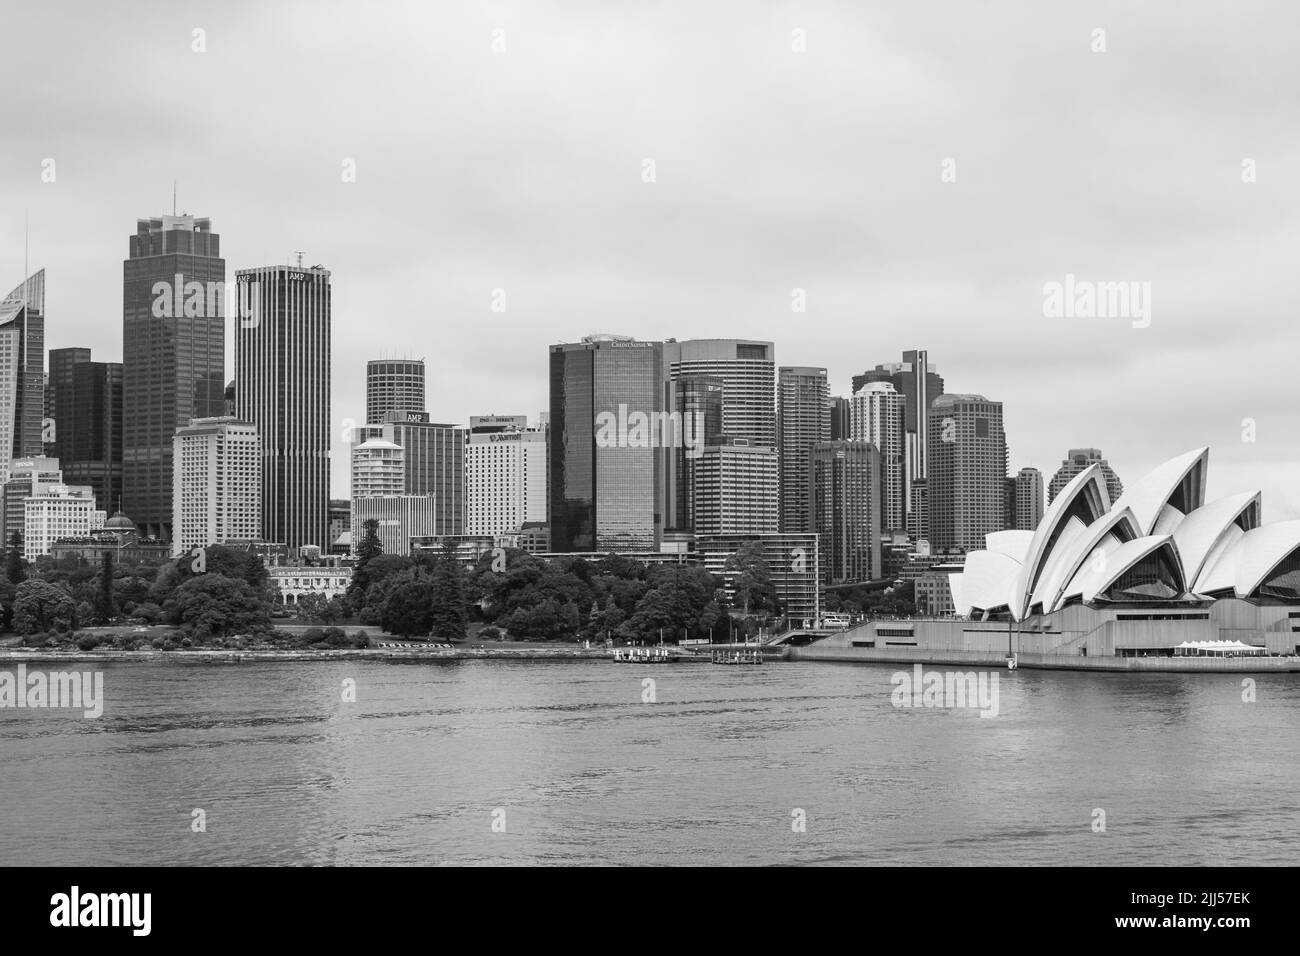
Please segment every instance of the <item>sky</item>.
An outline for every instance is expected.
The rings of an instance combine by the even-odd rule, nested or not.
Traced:
[[[536,415],[547,406],[547,345],[605,331],[648,339],[734,337],[775,341],[777,364],[827,366],[833,394],[849,395],[851,375],[925,347],[951,390],[1003,401],[1012,472],[1030,464],[1050,478],[1070,447],[1099,447],[1127,483],[1170,456],[1210,445],[1210,497],[1260,488],[1267,521],[1300,517],[1300,446],[1296,253],[1300,248],[1300,6],[1280,3],[809,2],[227,3],[49,3],[0,13],[6,51],[0,62],[0,272],[4,291],[20,283],[28,221],[31,269],[47,269],[47,347],[90,346],[97,360],[121,360],[122,263],[136,219],[171,212],[174,179],[180,211],[211,218],[229,271],[288,261],[296,251],[333,271],[333,496],[347,496],[346,422],[364,419],[364,361],[384,357],[425,358],[432,419],[459,423],[481,413]],[[1044,285],[1067,277],[1149,288],[1149,313],[1048,315]]]

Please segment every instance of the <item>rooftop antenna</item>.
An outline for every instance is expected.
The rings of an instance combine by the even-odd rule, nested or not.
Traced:
[[[303,258],[306,252],[302,251],[296,251],[294,253],[297,257],[297,266],[299,269],[303,269]]]
[[[29,214],[25,212],[24,235],[24,266],[22,280],[22,292],[24,311],[24,324],[26,320],[26,312],[28,304],[28,286],[29,252]]]
[[[173,184],[173,216],[177,216],[177,181],[174,177]]]

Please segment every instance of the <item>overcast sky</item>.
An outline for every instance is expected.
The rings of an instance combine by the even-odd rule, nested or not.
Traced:
[[[1261,487],[1268,520],[1300,516],[1300,329],[1296,321],[1300,127],[1300,8],[1288,3],[1026,3],[592,2],[556,3],[7,3],[0,61],[0,262],[8,291],[23,271],[23,215],[31,216],[31,268],[47,268],[47,346],[91,346],[98,360],[121,360],[121,264],[137,218],[170,212],[175,177],[181,210],[213,219],[231,280],[236,269],[285,261],[295,249],[333,271],[334,495],[348,490],[344,418],[363,419],[366,358],[425,357],[433,419],[461,422],[473,413],[537,413],[547,406],[546,346],[601,330],[646,338],[741,337],[775,340],[778,364],[828,366],[833,392],[848,395],[851,374],[926,347],[952,390],[1003,401],[1013,471],[1034,464],[1049,479],[1069,447],[1100,446],[1126,482],[1181,450],[1211,445],[1210,496]],[[1150,326],[1125,317],[1045,318],[1043,286],[1070,273],[1082,280],[1151,282]],[[806,290],[807,313],[791,312],[794,288]],[[505,289],[505,313],[490,310],[496,288]],[[55,159],[55,182],[41,182],[45,159]],[[356,160],[356,182],[343,182],[344,160]],[[1254,420],[1255,442],[1243,442],[1243,419]],[[944,160],[955,161],[956,182],[943,182]],[[1253,160],[1256,182],[1243,182],[1243,160]]]

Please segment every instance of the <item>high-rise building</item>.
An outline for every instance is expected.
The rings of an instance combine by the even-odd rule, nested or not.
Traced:
[[[464,534],[471,535],[517,538],[526,523],[546,522],[547,432],[544,427],[529,427],[527,417],[522,415],[471,416],[465,455],[466,508]]]
[[[828,407],[830,418],[830,441],[851,440],[852,416],[852,403],[850,399],[840,396],[831,396],[828,401]]]
[[[111,513],[119,509],[122,492],[123,394],[123,364],[91,361],[91,350],[84,348],[50,350],[50,372],[46,395],[50,424],[46,432],[54,437],[47,447],[56,449],[66,483],[88,485],[93,489],[98,509]]]
[[[69,456],[74,418],[75,393],[74,372],[77,365],[91,360],[91,349],[78,347],[49,350],[48,357],[49,370],[45,377],[45,399],[46,417],[52,420],[54,426],[44,429],[48,440],[44,444],[45,455],[62,460]]]
[[[256,541],[262,534],[261,444],[256,426],[225,415],[196,420],[177,430],[173,440],[174,485],[171,546],[173,556],[184,554],[192,549],[232,541]]]
[[[662,413],[665,402],[662,343],[640,341],[624,336],[592,335],[577,343],[550,346],[549,479],[552,552],[657,552],[664,528],[663,473],[664,446],[678,448],[684,438]]]
[[[183,215],[138,220],[136,234],[129,239],[129,257],[124,261],[123,314],[123,356],[122,509],[135,520],[142,535],[170,538],[173,486],[172,457],[174,432],[194,419],[223,415],[225,284],[225,261],[220,257],[219,240],[209,219]]]
[[[40,270],[26,279],[0,302],[0,475],[6,475],[11,459],[43,456],[44,450],[42,428],[44,413],[45,352],[44,347],[45,281],[44,270]]]
[[[39,556],[49,554],[51,546],[57,541],[72,538],[83,538],[104,525],[107,515],[96,507],[92,490],[87,486],[72,486],[61,484],[45,490],[42,494],[26,498],[24,502],[24,525],[23,542],[25,560],[33,561]]]
[[[380,437],[373,438],[354,446],[352,452],[351,489],[354,498],[396,495],[404,494],[405,488],[405,452],[401,446],[390,440]]]
[[[384,423],[384,437],[402,447],[404,454],[404,493],[410,495],[425,495],[434,498],[435,522],[441,534],[458,535],[464,533],[465,511],[465,491],[466,430],[463,426],[430,422],[428,412],[393,412],[387,414],[388,421]]]
[[[881,503],[881,530],[886,533],[906,531],[905,517],[907,512],[906,489],[904,483],[904,403],[902,397],[890,382],[870,382],[853,394],[851,417],[851,440],[870,442],[880,451],[881,469],[880,499]]]
[[[4,516],[3,539],[6,546],[11,542],[14,533],[23,533],[25,525],[25,500],[30,497],[45,495],[53,488],[65,484],[58,459],[38,456],[30,458],[10,460],[8,472],[9,476],[4,485]]]
[[[723,404],[724,380],[714,376],[682,376],[670,385],[675,393],[675,407],[680,413],[683,421],[690,421],[699,426],[699,444],[693,448],[683,446],[668,450],[664,460],[672,457],[674,465],[666,479],[667,514],[673,530],[692,531],[694,526],[692,507],[696,474],[702,447],[723,443]]]
[[[808,496],[812,529],[818,536],[820,574],[824,585],[869,581],[882,575],[880,515],[880,454],[873,444],[857,441],[814,443],[810,452]]]
[[[1014,498],[1015,502],[1013,522],[1009,527],[1019,530],[1036,530],[1044,515],[1044,486],[1041,471],[1032,467],[1022,467],[1014,478]]]
[[[1047,500],[1049,504],[1064,487],[1078,474],[1093,464],[1098,464],[1104,477],[1108,493],[1112,504],[1123,494],[1123,483],[1104,457],[1101,449],[1091,448],[1069,449],[1067,457],[1056,472],[1049,485]]]
[[[985,535],[1004,529],[1007,467],[1007,445],[1003,428],[1002,405],[981,395],[949,394],[937,397],[930,406],[928,435],[929,451],[928,493],[929,497],[929,538],[931,546],[938,550],[975,550],[985,547]]]
[[[902,397],[904,414],[903,427],[904,431],[903,494],[908,511],[905,519],[909,529],[919,525],[918,521],[911,516],[911,509],[919,496],[912,490],[915,483],[927,478],[929,457],[928,412],[930,405],[944,390],[944,380],[928,360],[928,352],[924,350],[903,351],[901,362],[883,364],[852,378],[853,389],[855,393],[868,384],[875,382],[889,382]]]
[[[331,295],[330,272],[321,266],[303,267],[275,265],[237,271],[241,302],[252,302],[252,318],[241,319],[235,331],[236,397],[239,418],[256,426],[262,449],[262,540],[284,544],[292,551],[307,545],[328,546]]]
[[[808,509],[809,452],[813,445],[830,440],[831,423],[828,402],[829,394],[826,368],[812,367],[782,367],[778,374],[777,439],[779,478],[779,529],[783,532],[803,532],[812,530]]]
[[[435,497],[428,495],[361,496],[353,499],[353,543],[354,552],[366,536],[365,523],[370,520],[377,521],[377,534],[385,555],[411,555],[411,538],[456,534],[438,522]]]
[[[385,421],[388,414],[395,411],[422,412],[426,410],[425,365],[423,360],[400,360],[379,359],[367,361],[366,369],[366,423],[379,423]]]
[[[775,533],[778,529],[777,454],[773,448],[732,443],[706,446],[695,464],[692,507],[695,534],[700,535],[739,535]]]
[[[663,343],[663,368],[666,378],[673,383],[683,378],[707,377],[721,380],[723,386],[722,405],[722,432],[730,439],[745,439],[750,446],[776,447],[776,424],[774,390],[775,351],[773,342],[727,339],[710,339],[679,341],[671,339]]]

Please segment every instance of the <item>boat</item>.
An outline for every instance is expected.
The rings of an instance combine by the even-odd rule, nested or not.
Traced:
[[[682,659],[682,655],[668,646],[652,646],[646,647],[631,646],[613,649],[613,662],[624,663],[676,663]]]

